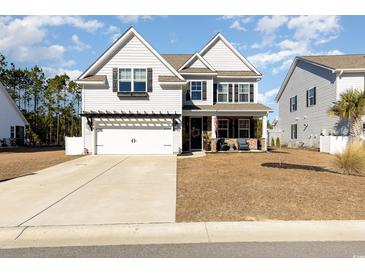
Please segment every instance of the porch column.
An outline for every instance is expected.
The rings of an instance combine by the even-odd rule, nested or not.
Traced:
[[[217,117],[216,116],[212,116],[211,119],[211,138],[215,139],[217,138],[216,133],[217,129],[216,128],[216,121]]]
[[[261,145],[262,145],[261,150],[266,151],[267,149],[267,113],[266,115],[262,117],[262,128]]]

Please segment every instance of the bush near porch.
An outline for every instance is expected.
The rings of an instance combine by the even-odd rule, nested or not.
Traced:
[[[345,175],[334,172],[331,168],[335,156],[308,150],[290,149],[282,149],[267,153],[226,153],[210,154],[205,157],[195,158],[178,159],[177,182],[177,222],[203,221],[297,220],[326,220],[365,219],[365,177]]]

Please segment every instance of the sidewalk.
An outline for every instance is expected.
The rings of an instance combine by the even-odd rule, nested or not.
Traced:
[[[194,243],[243,242],[269,242],[312,241],[365,241],[365,221],[264,221],[260,222],[222,222],[178,223],[140,224],[132,224],[128,225],[122,224],[91,225],[79,226],[38,226],[6,227],[0,228],[0,248],[44,247],[69,246],[127,245],[142,244],[171,244]]]

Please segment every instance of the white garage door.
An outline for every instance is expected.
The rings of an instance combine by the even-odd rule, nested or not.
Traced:
[[[120,128],[96,128],[97,135],[96,138],[96,153],[99,154],[173,154],[173,149],[172,130],[168,128],[145,129],[131,128],[126,129]]]

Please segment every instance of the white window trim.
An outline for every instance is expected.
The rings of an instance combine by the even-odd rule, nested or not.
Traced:
[[[298,103],[296,99],[296,110],[294,110],[293,105],[295,105],[291,102],[295,101],[293,99],[298,96],[297,95],[290,97],[290,112],[294,112],[297,111]]]
[[[137,69],[141,69],[145,70],[146,76],[146,80],[144,81],[135,81],[138,82],[145,82],[145,91],[135,91],[138,92],[147,92],[147,68],[145,67],[118,67],[118,92],[125,92],[119,90],[119,84],[122,80],[120,78],[120,72],[119,74],[120,69],[130,69],[131,71],[131,91],[127,91],[130,92],[135,92],[134,89],[134,81],[135,83],[134,76],[134,70]]]
[[[217,103],[229,103],[229,90],[228,83],[218,83],[217,92]],[[219,92],[219,86],[222,85],[226,85],[227,89],[226,87],[226,93]],[[219,101],[219,96],[220,94],[224,94],[228,96],[226,96],[227,100],[225,101]]]
[[[220,132],[219,121],[226,121],[227,123],[227,128],[225,128],[223,129],[227,131],[227,137],[224,138],[229,138],[229,119],[222,119],[218,118],[218,137],[221,138],[220,135],[219,130]]]
[[[315,90],[316,88],[317,87],[314,87],[307,89],[308,95],[308,107],[314,106],[315,104],[316,103],[311,104],[310,102],[312,101],[309,99],[314,98],[315,98],[316,95],[315,95],[311,97],[310,96],[310,92],[311,90]]]
[[[238,103],[250,103],[250,84],[246,83],[238,83]],[[248,88],[247,92],[240,91],[239,85],[247,85],[248,87]],[[240,95],[245,94],[247,93],[247,99],[249,100],[245,101],[240,101]]]
[[[203,80],[191,80],[190,83],[190,91],[191,93],[190,98],[191,96],[191,101],[203,101]],[[200,99],[193,99],[193,94],[192,96],[193,92],[192,87],[192,82],[200,82],[201,86],[200,95],[201,93]]]
[[[255,83],[249,82],[218,82],[217,85],[217,103],[225,103],[232,104],[243,103],[241,104],[251,103],[250,100],[250,84],[254,84]],[[240,101],[240,94],[245,94],[244,92],[240,92],[239,87],[238,90],[238,102],[235,102],[234,98],[235,94],[234,89],[234,85],[248,85],[248,101],[246,102]],[[218,97],[219,91],[219,85],[226,85],[227,87],[227,101],[220,101],[218,100],[219,96]],[[229,84],[232,84],[232,102],[229,102]],[[255,85],[254,86],[254,94],[255,92]]]
[[[250,119],[239,119],[238,122],[238,134],[239,138],[250,138]],[[248,121],[248,128],[241,128],[240,125],[240,121],[242,121],[243,120]],[[248,130],[248,137],[241,137],[240,134],[240,130]]]

